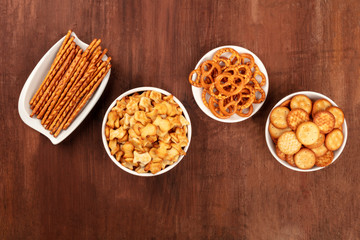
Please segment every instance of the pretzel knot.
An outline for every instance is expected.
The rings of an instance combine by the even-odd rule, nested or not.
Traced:
[[[208,89],[209,89],[210,85],[214,82],[214,78],[218,76],[222,71],[220,65],[217,63],[211,60],[207,60],[209,61],[206,61],[200,65],[200,71],[201,73],[200,82],[203,88]]]
[[[226,116],[230,116],[234,114],[237,110],[237,104],[241,101],[240,94],[235,94],[237,95],[233,95],[225,99],[220,99],[218,102],[219,107],[222,114]]]
[[[266,79],[264,74],[260,71],[258,66],[255,64],[254,63],[254,67],[253,78],[257,79],[255,78],[257,77],[261,78],[261,81],[259,82],[259,86],[262,87],[266,84]]]
[[[219,50],[214,54],[213,59],[214,61],[219,62],[224,62],[226,66],[234,65],[236,64],[240,64],[242,59],[239,53],[233,49],[231,48],[224,48]],[[229,53],[232,54],[228,57],[220,56],[223,55],[225,53]]]
[[[202,86],[200,82],[201,73],[199,69],[197,69],[193,70],[190,74],[188,79],[189,79],[190,84],[196,87],[202,87]],[[196,73],[196,77],[194,81],[193,79],[194,73],[195,75]]]
[[[253,112],[253,105],[249,105],[251,106],[247,108],[249,109],[247,113],[244,113],[244,110],[247,110],[245,109],[237,110],[236,113],[238,115],[241,117],[249,117]]]
[[[208,90],[204,89],[203,88],[202,96],[202,100],[204,104],[207,108],[209,108],[209,104],[206,98],[207,93],[208,95]]]
[[[252,73],[251,69],[248,65],[244,64],[240,65],[238,65],[236,66],[238,73],[238,75],[243,76],[247,81],[244,83],[247,84],[247,82],[251,79]]]
[[[241,62],[241,64],[245,64],[249,66],[251,70],[255,65],[255,62],[253,56],[250,54],[243,53],[245,54],[240,54]],[[245,60],[247,59],[250,61]]]
[[[214,82],[210,87],[209,86],[208,92],[211,96],[217,99],[223,99],[227,98],[227,96],[220,94],[219,90],[216,87]]]
[[[249,85],[253,86],[253,87],[255,91],[255,95],[258,92],[260,94],[260,98],[255,97],[254,102],[255,103],[260,103],[264,101],[266,96],[265,92],[261,87],[258,81],[254,78],[252,78],[249,83]]]
[[[220,74],[222,75],[217,76],[215,80],[215,86],[218,91],[223,95],[228,97],[234,95],[238,94],[243,88],[244,86],[245,80],[242,76],[238,75]]]
[[[209,100],[209,108],[212,113],[217,117],[221,119],[225,119],[230,117],[229,116],[224,114],[220,109],[219,104],[218,102],[221,101],[211,96]]]
[[[237,105],[237,110],[240,111],[244,109],[249,108],[253,103],[255,99],[255,90],[251,85],[247,84],[242,90],[240,93],[240,100]]]
[[[202,95],[202,100],[205,106],[209,108],[212,113],[217,117],[223,119],[228,118],[234,114],[244,117],[250,116],[253,112],[253,104],[264,102],[266,96],[265,91],[261,88],[266,85],[266,80],[265,76],[260,70],[251,54],[245,53],[240,54],[235,50],[231,48],[224,48],[215,52],[212,59],[204,62],[196,69],[191,72],[189,77],[189,81],[193,86],[203,88]]]

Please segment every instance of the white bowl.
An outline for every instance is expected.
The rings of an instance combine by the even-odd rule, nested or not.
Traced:
[[[59,143],[69,136],[80,124],[85,118],[94,106],[102,94],[108,82],[111,70],[107,74],[102,81],[98,88],[82,110],[66,130],[62,130],[60,134],[56,138],[47,130],[41,125],[41,120],[36,118],[36,116],[31,118],[30,115],[32,111],[29,104],[30,100],[37,90],[41,84],[49,70],[57,53],[60,48],[65,36],[53,45],[48,51],[41,59],[33,70],[24,85],[19,98],[18,105],[18,111],[20,116],[24,123],[49,138],[51,142],[55,145]],[[89,46],[78,38],[74,32],[70,35],[75,37],[74,42],[82,49],[84,50]],[[102,60],[106,60],[107,56],[105,55]]]
[[[266,84],[262,87],[266,94],[265,100],[261,103],[257,104],[253,104],[253,113],[248,117],[241,117],[236,114],[233,115],[229,118],[225,119],[221,119],[213,115],[213,114],[204,104],[202,100],[202,88],[192,86],[192,92],[195,100],[197,104],[204,113],[213,119],[221,122],[230,123],[240,122],[245,120],[253,116],[262,106],[266,100],[268,92],[269,84],[269,80],[267,72],[265,67],[261,61],[254,53],[247,49],[238,46],[229,45],[225,46],[222,46],[214,49],[205,54],[196,65],[195,69],[197,69],[203,61],[211,60],[216,51],[223,48],[232,48],[240,53],[247,53],[252,55],[261,72],[265,75],[266,79]]]
[[[277,155],[275,151],[275,145],[272,140],[268,130],[269,125],[270,121],[270,114],[273,109],[278,106],[285,101],[297,95],[301,94],[305,95],[310,98],[313,102],[319,99],[325,99],[329,101],[333,106],[337,106],[337,104],[325,95],[316,92],[308,91],[299,91],[301,92],[296,92],[289,95],[280,100],[273,108],[270,112],[268,117],[267,120],[265,128],[265,136],[267,145],[271,153],[276,160],[284,166],[295,171],[304,172],[308,172],[317,171],[322,169],[325,167],[320,167],[314,166],[313,168],[309,169],[302,169],[295,167],[292,166],[285,161],[280,159]],[[346,144],[347,139],[348,135],[348,130],[346,120],[345,118],[342,128],[343,127],[344,140],[341,146],[338,150],[334,151],[334,158],[331,164],[330,165],[334,163],[338,158],[342,152]]]
[[[149,173],[138,173],[125,167],[118,162],[113,155],[111,155],[106,138],[105,133],[105,128],[107,120],[108,115],[112,108],[117,105],[115,101],[120,100],[126,96],[131,95],[137,92],[142,92],[151,90],[159,92],[165,95],[171,95],[170,93],[164,90],[158,88],[152,87],[140,87],[129,90],[122,94],[113,101],[110,105],[105,114],[102,125],[101,132],[102,140],[106,151],[111,160],[119,167],[126,172],[137,176],[148,177],[160,175],[169,171],[172,169],[183,159],[184,155],[181,155],[178,160],[178,161],[155,174]],[[188,144],[183,148],[186,153],[190,144],[192,132],[191,123],[189,115],[182,103],[174,96],[173,97],[174,101],[180,106],[183,111],[184,116],[189,123],[187,136],[188,138]]]

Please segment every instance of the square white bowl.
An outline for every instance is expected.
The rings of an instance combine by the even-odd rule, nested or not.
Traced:
[[[64,36],[48,50],[48,51],[41,59],[31,73],[24,85],[19,98],[18,105],[18,111],[20,116],[24,123],[44,135],[55,145],[61,142],[71,134],[80,124],[83,121],[94,106],[102,94],[108,82],[111,72],[111,68],[102,81],[98,88],[78,115],[66,130],[62,130],[60,134],[56,138],[47,130],[41,125],[41,120],[36,118],[36,116],[31,118],[30,115],[32,112],[29,102],[43,81],[49,70],[57,53],[60,49],[61,45],[65,38]],[[89,46],[78,38],[74,32],[70,35],[75,37],[74,42],[82,49],[84,50]],[[105,55],[102,60],[106,60],[108,56]]]
[[[271,138],[268,128],[270,123],[270,115],[273,109],[278,106],[285,101],[290,99],[295,96],[298,95],[302,94],[310,98],[313,102],[319,99],[325,99],[329,101],[333,106],[338,106],[335,102],[326,96],[322,94],[316,92],[308,91],[299,91],[301,92],[296,92],[289,95],[280,100],[273,108],[270,112],[266,122],[265,131],[265,137],[267,145],[270,151],[273,156],[279,163],[288,168],[295,171],[304,172],[308,172],[317,171],[322,169],[326,167],[320,167],[314,166],[313,168],[309,169],[302,169],[295,167],[292,166],[285,161],[280,159],[277,155],[275,149],[275,145]],[[346,144],[348,135],[348,130],[346,120],[345,118],[343,125],[342,124],[343,130],[344,138],[343,142],[341,146],[338,150],[334,151],[334,156],[333,160],[330,165],[334,163],[338,158],[342,152]]]
[[[104,145],[105,150],[112,161],[119,167],[126,172],[136,176],[147,177],[157,176],[167,172],[172,169],[183,159],[184,155],[180,155],[179,159],[173,164],[166,167],[162,170],[154,174],[150,173],[138,173],[134,170],[131,170],[125,167],[119,162],[115,158],[111,153],[106,139],[105,132],[105,128],[107,120],[108,115],[112,108],[116,106],[116,101],[133,94],[137,92],[141,93],[145,91],[156,91],[161,93],[167,96],[172,94],[162,89],[153,87],[138,87],[140,88],[135,88],[127,91],[122,94],[118,97],[111,103],[104,116],[101,131],[102,140]],[[189,122],[187,135],[188,139],[188,144],[183,148],[186,153],[190,145],[191,140],[192,130],[191,123],[189,115],[187,111],[181,102],[173,95],[174,101],[179,105],[183,112],[183,114],[187,121]]]

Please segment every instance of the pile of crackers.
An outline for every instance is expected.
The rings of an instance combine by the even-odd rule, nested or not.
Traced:
[[[315,166],[320,167],[325,167],[332,163],[334,156],[334,151],[338,150],[343,143],[344,139],[342,128],[344,121],[344,113],[340,108],[333,106],[327,99],[319,99],[314,102],[305,95],[296,95],[291,99],[286,101],[279,106],[273,109],[270,115],[269,133],[271,137],[276,145],[276,153],[278,157],[293,166],[302,169],[309,169]]]
[[[51,67],[41,85],[30,101],[30,105],[32,110],[31,117],[35,115],[41,120],[41,124],[55,137],[59,135],[61,131],[67,129],[86,104],[101,83],[111,67],[110,61],[111,57],[104,61],[102,59],[107,52],[107,49],[102,50],[100,44],[102,39],[94,39],[84,52],[74,41],[74,37],[70,35],[73,31],[69,30],[53,62]]]
[[[155,174],[178,161],[179,157],[187,153],[182,149],[187,146],[189,142],[187,135],[189,123],[184,116],[181,108],[175,101],[172,95],[167,96],[157,91],[147,91],[140,93],[135,93],[118,100],[107,116],[107,120],[105,130],[105,135],[108,142],[108,146],[111,153],[121,165],[138,173],[150,173]]]

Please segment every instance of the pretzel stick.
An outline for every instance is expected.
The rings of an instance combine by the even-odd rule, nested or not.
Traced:
[[[97,64],[101,62],[102,60],[102,59],[107,52],[109,50],[105,48],[101,55],[99,57],[96,63]]]
[[[54,92],[54,96],[48,108],[41,111],[39,115],[44,114],[45,110],[46,112],[41,122],[44,126],[45,121],[46,121],[48,116],[51,112],[55,106],[55,105],[59,99],[60,95],[63,93],[64,89],[73,75],[74,71],[77,66],[80,59],[81,58],[82,50],[79,50],[76,56],[67,70],[64,76],[59,83]],[[77,48],[79,49],[78,45]]]
[[[57,137],[60,133],[62,130],[64,126],[67,122],[71,115],[74,110],[73,108],[70,113],[69,111],[69,115],[68,113],[65,118],[61,123],[60,125],[56,130],[56,132],[54,131],[51,132],[52,135],[53,133],[54,137]]]
[[[94,85],[107,69],[103,68],[103,71],[99,72],[98,74],[86,88],[82,91],[81,92],[79,88],[78,92],[73,96],[73,98],[69,104],[66,108],[67,111],[70,115],[72,113],[80,101],[81,101],[82,97],[90,91]],[[54,128],[53,128],[51,133],[54,133],[60,124],[61,129],[62,128],[64,127],[64,124],[62,124],[63,119],[60,119],[57,123],[54,130]],[[65,117],[66,113],[66,112],[64,113],[63,114],[63,118]],[[69,126],[67,125],[65,129]],[[67,117],[64,121],[66,121]],[[93,85],[92,83],[93,81]]]
[[[47,91],[49,86],[53,84],[55,78],[58,77],[58,74],[61,74],[62,68],[62,67],[66,67],[66,66],[68,62],[70,58],[71,60],[71,56],[70,56],[73,49],[75,43],[73,41],[69,48],[64,47],[66,48],[66,52],[62,55],[58,63],[55,67],[42,89],[40,89],[40,93],[39,94],[35,100],[33,106],[34,106],[33,110],[33,112],[36,107],[46,91]],[[44,104],[42,103],[38,109],[39,110],[35,111],[35,114],[38,114]]]
[[[64,125],[64,129],[67,129],[68,127],[79,113],[80,111],[87,102],[89,99],[93,94],[104,78],[110,69],[111,68],[111,64],[109,64],[106,68],[105,72],[104,72],[100,78],[96,83],[91,89],[87,95],[82,99],[80,103],[76,108],[71,115],[71,117],[66,121],[68,122]],[[54,136],[56,137],[59,133],[60,133],[61,129],[58,129]]]
[[[106,71],[106,61],[105,63],[104,61],[103,66],[100,67],[102,68],[98,70],[96,74],[85,88],[80,93],[78,97],[77,98],[78,101],[91,90],[94,85],[95,85],[99,78],[101,78],[102,74]]]
[[[43,94],[51,83],[59,69],[61,67],[68,57],[72,49],[73,38],[71,38],[66,45],[64,49],[65,53],[61,55],[59,60],[58,63],[50,74],[48,78],[45,82],[44,86],[43,86],[35,100],[34,99],[33,105],[36,105],[37,103],[41,98]]]
[[[47,75],[43,81],[37,92],[34,96],[31,103],[32,105],[36,105],[37,103],[40,99],[43,94],[46,90],[53,78],[63,63],[70,52],[71,50],[71,46],[74,39],[74,37],[71,37],[66,43],[63,48],[64,49],[60,49],[58,53],[60,55],[56,55],[54,62],[49,71]]]
[[[87,102],[96,90],[104,78],[107,74],[111,67],[111,66],[112,65],[108,64],[105,71],[101,71],[101,74],[98,75],[100,79],[96,78],[95,79],[96,83],[89,89],[85,90],[89,90],[87,94],[84,98],[83,97],[78,105],[78,101],[74,103],[73,107],[72,108],[67,115],[63,115],[64,119],[62,122],[60,121],[56,124],[57,126],[56,128],[52,130],[51,134],[54,134],[54,137],[57,137],[60,133],[62,129],[67,129],[72,122],[76,117]],[[107,62],[108,62],[112,59],[110,58],[109,57]]]
[[[106,61],[98,62],[101,63],[98,67],[97,65],[97,69],[92,76],[91,80],[88,82],[90,83],[94,80],[95,76],[96,78],[97,76],[99,73],[99,72],[103,70],[103,68],[107,66],[111,60],[111,57],[109,57]]]
[[[111,58],[109,56],[106,61],[102,60],[109,49],[102,50],[100,44],[102,39],[94,39],[90,44],[85,51],[80,50],[74,41],[74,37],[71,37],[72,30],[69,30],[62,43],[46,76],[29,103],[32,110],[31,117],[37,114],[37,118],[42,119],[42,123],[46,129],[50,129],[50,133],[57,137],[63,129],[67,129],[83,108],[92,96],[107,74],[111,67],[110,62]]]
[[[83,54],[85,61],[92,56],[90,55],[94,50],[97,45],[100,44],[101,40],[96,41],[96,39],[94,39]],[[95,57],[96,59],[101,52],[100,51],[101,47],[97,47],[97,49],[95,51]],[[78,88],[78,87],[82,86],[79,84],[74,86],[75,88],[75,90],[70,90],[72,94],[73,93],[76,92]],[[86,80],[85,85],[87,85],[88,81],[89,78],[81,80],[81,83]],[[54,125],[52,124],[51,128],[53,128]],[[49,124],[49,122],[45,124]],[[72,88],[70,89],[73,89],[73,85]],[[87,64],[86,66],[88,66]],[[64,104],[63,102],[62,104]],[[55,112],[54,114],[56,114]],[[48,126],[47,128],[49,128]],[[82,74],[81,75],[82,77]]]
[[[79,94],[80,94],[79,89],[82,84],[89,78],[96,69],[95,67],[89,67],[88,71],[86,71],[84,75],[73,87],[69,92],[69,99],[67,104],[58,120],[58,123],[56,123],[55,128],[61,123],[69,111],[71,111],[74,105]],[[54,127],[52,127],[52,132],[54,131]]]
[[[83,56],[88,58],[91,54],[90,52],[93,48],[97,41],[97,39],[94,39],[87,48],[83,54]]]
[[[51,82],[46,90],[40,99],[37,103],[30,116],[31,118],[39,109],[49,98],[50,97],[49,94],[51,94],[51,91],[55,84],[56,83],[57,83],[60,76],[62,76],[69,64],[71,62],[75,52],[75,48],[73,48],[71,52],[68,56],[66,60],[57,73],[54,78]],[[75,42],[74,45],[75,47]]]
[[[90,57],[89,60],[91,63],[96,56],[99,57],[98,53],[100,52],[101,55],[102,50],[101,46],[98,46],[94,51]]]
[[[92,59],[89,66],[89,69],[92,69],[91,73],[84,83],[80,86],[80,90],[78,91],[82,92],[84,88],[86,88],[88,84],[92,81],[94,73],[96,72],[96,68],[95,63],[100,55],[101,55],[101,48],[99,48],[94,52],[94,56],[93,54]]]
[[[94,41],[97,40],[96,41],[90,50],[89,52],[89,56],[91,56],[96,49],[97,49],[101,42],[101,39],[97,39],[99,40],[94,39]]]
[[[89,62],[86,60],[90,57],[89,56],[88,54],[95,40],[94,40],[89,46],[83,54],[83,56],[82,61],[80,65],[80,69],[81,69],[79,74],[76,78],[72,79],[73,83],[69,91],[65,91],[67,92],[66,96],[63,101],[59,103],[59,105],[55,107],[57,109],[51,114],[54,115],[50,117],[50,121],[46,123],[48,129],[52,130],[57,122],[59,118],[65,109],[64,107],[62,110],[62,106],[63,106],[67,107],[68,103],[69,100],[70,102],[72,98],[74,93],[76,93],[77,90],[80,86],[84,80],[80,81],[80,84],[78,81],[82,79],[84,73],[87,69]],[[60,110],[60,113],[53,122],[51,121]],[[50,126],[49,128],[48,126],[49,124]]]
[[[100,55],[102,54],[101,47],[102,46],[98,46],[94,51],[90,57],[89,60],[91,63],[95,65],[97,61],[98,60]]]
[[[56,129],[59,125],[58,120],[59,122],[59,119],[63,120],[64,116],[63,115],[64,112],[71,100],[72,96],[70,90],[71,92],[73,88],[71,88],[67,93],[65,97],[55,108],[55,109],[52,114],[49,118],[48,121],[50,121],[46,123],[48,129],[51,131],[55,128]],[[72,85],[75,85],[76,81],[81,78],[83,74],[89,63],[87,62],[85,62],[85,64],[81,70],[76,80],[74,80],[74,84]]]
[[[57,86],[59,82],[62,78],[73,60],[77,52],[75,48],[75,54],[72,56],[69,55],[73,52],[73,48],[68,48],[71,49],[69,54],[68,57],[70,57],[70,61],[66,63],[62,64],[65,65],[64,69],[61,73],[60,71],[57,72],[58,76],[56,74],[55,76],[52,80],[49,85],[50,86],[54,80],[54,84],[53,87],[49,89],[50,92],[48,98],[47,96],[46,101],[42,102],[42,103],[36,113],[34,114],[39,115],[44,106],[47,104],[49,97],[50,99],[54,92],[54,91]],[[41,117],[37,116],[40,120],[42,116]],[[49,87],[46,89],[47,91]],[[60,67],[63,65],[59,66]],[[76,46],[75,44],[74,46]],[[58,73],[60,72],[60,74]],[[40,101],[40,98],[39,99]]]
[[[71,90],[73,86],[80,78],[81,78],[88,65],[88,63],[84,57],[80,60],[80,63],[78,64],[74,74],[70,80],[70,81],[63,92],[62,93],[58,101],[53,110],[50,114],[48,118],[45,123],[46,127],[46,129],[50,129],[50,124],[52,124],[52,120],[54,120],[54,117],[58,114],[62,107],[68,101],[69,97],[67,97],[70,88]]]
[[[89,71],[85,73],[83,79],[81,79],[81,83],[79,82],[78,86],[73,90],[77,92],[74,92],[73,96],[68,106],[70,108],[71,108],[79,101],[81,93],[82,93],[89,83],[89,78],[91,81],[92,77],[91,79],[92,74],[96,71],[96,69],[93,65],[91,68],[89,66]]]
[[[70,66],[74,58],[77,53],[77,51],[78,50],[74,49],[74,53],[70,60],[66,65],[63,72],[62,72],[56,80],[54,84],[50,89],[49,91],[50,91],[48,96],[44,102],[42,103],[40,107],[36,113],[38,115],[37,117],[38,119],[42,119],[45,111],[51,103],[55,95],[55,91],[59,83],[60,83],[64,76],[67,70]]]
[[[37,96],[44,85],[51,72],[52,72],[54,68],[57,64],[61,56],[64,52],[64,48],[69,39],[72,32],[73,31],[69,30],[58,52],[57,53],[55,58],[50,69],[47,74],[39,88],[30,101],[30,105],[32,105]]]

